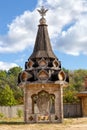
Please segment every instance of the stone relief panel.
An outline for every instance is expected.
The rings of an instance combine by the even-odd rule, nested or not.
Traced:
[[[38,94],[38,98],[36,104],[37,102],[37,106],[38,108],[40,113],[44,114],[48,114],[49,112],[49,94],[47,92],[43,91]]]
[[[39,113],[40,115],[40,113],[44,115],[44,114],[47,115],[51,113],[51,114],[55,113],[55,95],[54,94],[50,94],[47,92],[43,90],[37,94],[36,94],[32,96],[32,100],[33,106],[32,104],[33,108],[33,113]]]

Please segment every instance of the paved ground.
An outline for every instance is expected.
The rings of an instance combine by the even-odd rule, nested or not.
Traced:
[[[12,123],[9,123],[5,124],[7,123],[3,124],[4,123],[0,124],[0,130],[87,130],[87,118],[76,118],[74,119],[64,119],[64,120],[63,124],[22,124],[18,123],[20,124],[14,123],[16,124]]]

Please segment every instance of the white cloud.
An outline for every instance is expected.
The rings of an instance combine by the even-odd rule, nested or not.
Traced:
[[[80,53],[87,54],[86,49],[87,51],[87,23],[86,25],[87,19],[87,1],[85,0],[43,0],[38,0],[38,2],[37,7],[41,7],[39,6],[45,5],[49,10],[46,17],[47,21],[48,26],[49,25],[48,29],[49,31],[50,37],[55,48],[56,47],[59,50],[57,51],[62,51],[65,53],[75,55],[79,55]],[[8,33],[4,36],[0,36],[0,53],[11,52],[16,52],[21,51],[34,45],[36,33],[37,33],[37,26],[39,23],[40,16],[39,15],[35,8],[35,10],[31,12],[29,11],[25,11],[24,14],[21,15],[14,19],[11,24],[8,25]]]
[[[4,62],[0,61],[0,70],[7,70],[7,72],[10,68],[18,66],[17,64],[13,63]]]
[[[82,54],[80,53],[87,54],[87,25],[86,23],[87,19],[85,16],[85,20],[83,16],[81,16],[79,20],[75,23],[75,25],[71,27],[66,31],[61,32],[61,34],[59,38],[57,39],[58,45],[56,43],[56,47],[57,47],[62,51],[68,54],[77,55]]]
[[[8,35],[2,36],[0,36],[0,53],[10,52],[14,52],[12,53],[16,52],[21,51],[25,49],[30,46],[32,46],[32,44],[34,44],[35,37],[37,25],[37,19],[40,19],[38,18],[37,18],[39,15],[38,16],[35,9],[33,12],[27,11],[23,12],[25,13],[19,16],[15,19],[14,19],[10,25],[8,25],[9,30],[7,34]],[[36,16],[36,19],[35,18]]]
[[[51,38],[55,48],[59,50],[57,51],[61,51],[68,54],[75,55],[83,54],[87,54],[87,21],[87,1],[85,0],[54,0],[54,2],[51,0],[46,0],[46,4],[50,9],[50,10],[47,15],[49,24],[49,30]]]

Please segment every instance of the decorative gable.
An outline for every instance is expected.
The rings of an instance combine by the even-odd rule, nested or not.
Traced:
[[[64,71],[60,71],[58,75],[58,77],[60,81],[64,81],[66,78]]]
[[[45,80],[49,78],[49,75],[47,71],[43,70],[41,70],[38,74],[38,79],[43,80]]]
[[[29,60],[29,63],[28,61],[27,65],[30,69],[33,65],[34,64],[32,60]]]
[[[28,73],[24,71],[21,73],[21,79],[22,81],[26,81],[28,77]]]
[[[29,73],[25,71],[23,71],[20,76],[21,81],[26,81],[31,78],[32,78],[32,74]]]
[[[59,67],[59,64],[57,60],[55,59],[53,62],[53,66],[55,67]]]
[[[45,59],[43,57],[39,62],[39,66],[43,67],[47,65],[47,63]]]

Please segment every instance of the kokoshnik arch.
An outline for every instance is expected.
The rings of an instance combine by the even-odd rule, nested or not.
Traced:
[[[46,13],[48,10],[43,7],[37,12],[39,12],[41,16],[40,23],[38,27],[38,30],[35,43],[33,52],[29,58],[27,62],[25,62],[25,70],[19,74],[18,78],[18,82],[20,87],[23,87],[24,93],[24,120],[26,123],[45,122],[62,122],[63,118],[63,87],[68,85],[68,76],[61,68],[61,63],[57,57],[55,55],[52,49],[51,45],[47,28],[46,19],[43,17],[47,14]]]

